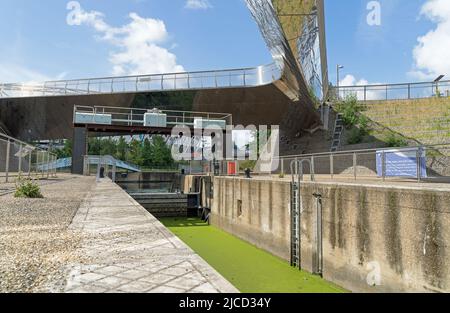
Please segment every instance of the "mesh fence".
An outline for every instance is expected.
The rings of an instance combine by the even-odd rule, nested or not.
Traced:
[[[0,133],[0,183],[14,183],[19,178],[24,178],[47,179],[56,175],[56,155],[10,137]]]

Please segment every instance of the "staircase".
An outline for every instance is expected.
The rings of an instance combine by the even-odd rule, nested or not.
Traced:
[[[336,117],[335,125],[333,135],[332,141],[331,152],[335,152],[338,151],[339,147],[340,147],[342,134],[344,129],[344,125],[342,117],[344,116],[340,113],[338,113]]]

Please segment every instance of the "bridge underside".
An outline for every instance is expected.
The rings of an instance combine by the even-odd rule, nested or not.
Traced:
[[[41,140],[71,139],[73,135],[73,110],[76,105],[146,108],[151,109],[156,107],[160,109],[211,112],[224,112],[233,114],[233,124],[238,125],[280,125],[282,131],[288,135],[312,128],[320,124],[320,117],[311,104],[291,101],[275,85],[267,85],[262,87],[192,91],[183,91],[148,93],[127,94],[48,97],[5,99],[0,99],[0,121],[12,136],[26,141]]]

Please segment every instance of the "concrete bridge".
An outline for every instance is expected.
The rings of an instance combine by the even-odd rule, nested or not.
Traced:
[[[294,135],[301,131],[315,128],[322,122],[314,107],[314,98],[322,99],[328,87],[325,40],[323,0],[282,1],[274,0],[247,0],[248,5],[274,58],[274,64],[259,67],[199,72],[179,73],[57,81],[33,85],[13,84],[0,84],[0,121],[12,136],[25,140],[52,139],[67,139],[73,137],[72,122],[72,113],[75,105],[93,105],[123,107],[138,107],[146,109],[158,108],[180,110],[215,112],[229,112],[235,116],[234,124],[281,125],[281,130]],[[317,62],[313,56],[321,54],[321,62]],[[315,97],[311,97],[311,89],[316,93]]]

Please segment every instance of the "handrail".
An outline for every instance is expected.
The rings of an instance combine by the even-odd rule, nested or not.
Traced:
[[[315,153],[311,154],[291,155],[281,156],[277,158],[278,160],[298,158],[303,158],[331,156],[343,155],[357,153],[364,153],[381,152],[385,151],[385,152],[393,150],[399,150],[407,152],[408,151],[416,151],[417,149],[427,147],[425,148],[437,149],[440,147],[446,147],[450,146],[450,142],[445,144],[429,145],[423,145],[404,147],[397,147],[381,148],[371,149],[351,150],[331,152]]]
[[[141,75],[110,77],[76,79],[48,81],[37,84],[0,83],[0,98],[41,97],[85,95],[127,93],[159,91],[193,90],[227,88],[263,86],[281,78],[282,70],[274,63],[252,68],[241,68],[217,70]]]
[[[393,83],[391,84],[374,84],[332,87],[330,91],[331,92],[330,96],[334,97],[338,100],[349,95],[354,95],[361,101],[400,100],[421,99],[435,97],[450,97],[450,80],[444,80],[446,81],[430,82]]]

